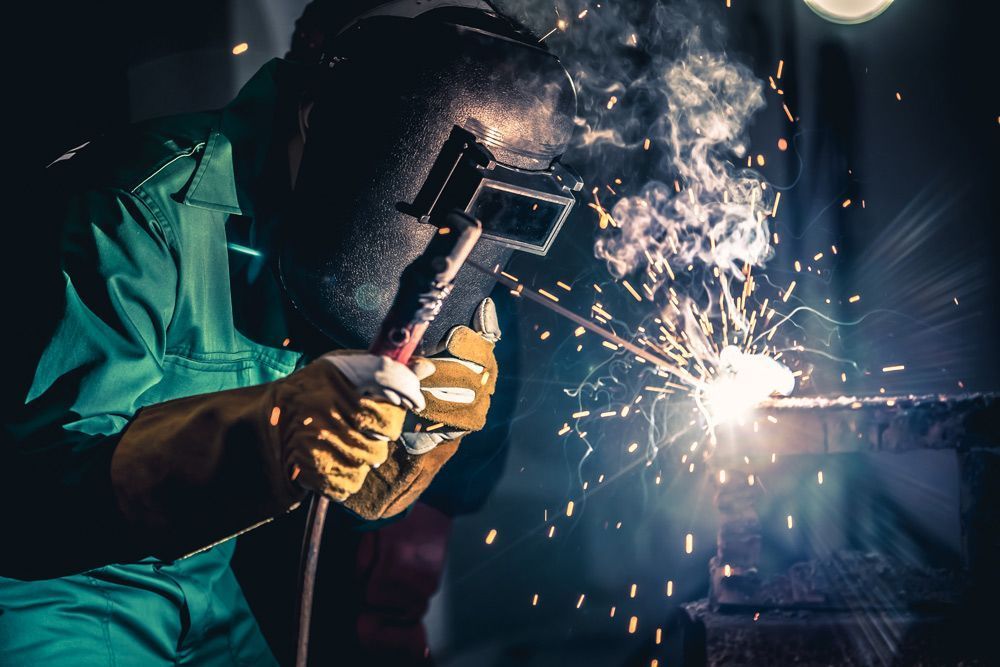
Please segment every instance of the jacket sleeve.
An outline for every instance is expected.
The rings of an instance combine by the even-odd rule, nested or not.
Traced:
[[[6,399],[1,453],[0,519],[5,527],[4,547],[0,548],[0,575],[27,578],[58,576],[141,557],[142,548],[131,542],[110,483],[110,460],[121,432],[135,412],[141,395],[161,379],[166,335],[176,299],[177,263],[168,234],[138,197],[119,189],[76,194],[62,199],[53,218],[62,217],[46,243],[59,247],[60,286],[21,318],[49,318],[52,326],[25,327],[27,331],[42,332],[47,343],[24,346],[26,357],[15,360],[21,368],[35,368],[26,389]],[[17,289],[33,290],[30,281]]]

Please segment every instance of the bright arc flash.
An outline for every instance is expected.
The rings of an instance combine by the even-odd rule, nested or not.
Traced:
[[[725,346],[719,356],[719,377],[701,386],[699,396],[713,423],[742,422],[754,408],[773,394],[790,395],[795,388],[795,377],[788,368],[770,356],[746,354],[736,346]]]

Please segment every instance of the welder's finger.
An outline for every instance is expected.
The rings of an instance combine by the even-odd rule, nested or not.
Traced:
[[[380,398],[392,402],[394,397],[400,400],[400,404],[407,402],[422,410],[423,400],[419,390],[420,381],[413,371],[405,365],[383,356],[368,354],[359,354],[345,355],[333,353],[322,356],[321,360],[334,366],[353,388],[352,394]]]
[[[491,366],[495,364],[494,349],[496,344],[483,335],[467,327],[461,326],[451,330],[446,340],[445,349],[449,356],[437,359],[438,363],[442,359],[452,358],[470,362],[483,366]]]
[[[421,381],[433,375],[436,369],[434,362],[424,357],[416,357],[411,360],[410,367],[413,372],[417,377]]]
[[[288,459],[293,470],[298,470],[295,481],[304,488],[327,495],[336,500],[342,500],[359,490],[371,468],[369,464],[360,464],[344,456],[340,448],[317,439],[311,447],[297,449]]]
[[[483,338],[492,343],[498,342],[501,338],[502,334],[497,315],[495,304],[491,298],[488,297],[480,303],[475,312],[472,321],[472,328],[475,332],[480,334]]]
[[[388,455],[388,447],[389,437],[381,434],[371,434],[354,429],[345,421],[340,421],[331,429],[320,429],[316,438],[329,444],[335,452],[335,457],[345,465],[379,465],[384,462]]]
[[[356,409],[344,415],[352,427],[360,432],[377,434],[389,440],[397,440],[402,430],[407,413],[405,407],[392,405],[390,403],[365,397],[359,400]]]

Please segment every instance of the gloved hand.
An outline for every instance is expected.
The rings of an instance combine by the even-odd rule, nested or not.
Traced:
[[[434,372],[434,365],[421,359],[413,370],[388,358],[366,354],[335,352],[321,357],[302,370],[275,384],[274,407],[270,421],[278,430],[276,445],[283,451],[286,466],[294,480],[303,487],[341,502],[358,490],[371,468],[380,466],[388,457],[388,444],[400,437],[406,410],[424,410],[425,402],[420,390],[420,379]]]
[[[455,453],[463,436],[483,428],[496,385],[498,371],[494,348],[501,335],[494,302],[486,298],[473,315],[472,327],[458,326],[452,329],[443,342],[442,351],[432,357],[434,372],[421,381],[421,390],[426,400],[426,407],[411,416],[397,446],[390,446],[390,453],[384,464],[368,475],[361,489],[344,503],[345,507],[368,520],[391,517],[401,512],[414,502],[427,487],[440,469]]]
[[[231,537],[292,508],[311,489],[340,502],[360,489],[369,470],[385,461],[390,443],[399,438],[407,408],[422,409],[426,404],[419,387],[420,376],[402,364],[366,353],[338,352],[325,355],[283,379],[262,385],[178,399],[141,409],[122,434],[112,457],[111,480],[117,505],[149,554],[175,557]],[[433,364],[425,361],[415,367],[423,377],[433,372]]]

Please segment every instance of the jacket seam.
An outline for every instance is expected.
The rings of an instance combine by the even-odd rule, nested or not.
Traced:
[[[90,575],[86,575],[86,577],[94,587],[98,590],[105,601],[105,614],[101,620],[102,630],[103,637],[106,645],[109,664],[112,667],[117,666],[117,661],[114,654],[110,633],[110,627],[113,603],[109,591],[94,577]]]
[[[285,364],[251,351],[235,358],[223,359],[217,359],[201,358],[197,355],[174,350],[165,352],[164,356],[182,362],[186,362],[192,366],[197,365],[199,370],[203,370],[211,372],[228,372],[232,364],[239,364],[249,368],[255,363],[263,365],[273,370],[289,373],[295,369],[295,364]],[[207,368],[203,366],[218,366],[218,368]],[[222,352],[213,354],[231,354]]]
[[[176,277],[174,288],[174,300],[169,319],[165,325],[165,332],[171,329],[178,310],[177,305],[180,300],[180,273],[181,269],[179,260],[180,252],[180,246],[174,229],[166,220],[166,218],[146,191],[137,188],[130,193],[134,201],[140,204],[149,214],[151,218],[163,232],[175,269]]]

